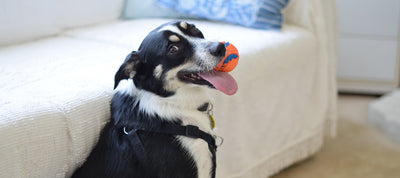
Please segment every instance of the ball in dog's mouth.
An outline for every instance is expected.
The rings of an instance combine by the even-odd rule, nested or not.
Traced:
[[[183,72],[182,72],[178,75],[180,79],[186,82],[188,82],[201,85],[207,85],[220,91],[228,95],[232,95],[236,93],[238,89],[237,83],[235,80],[229,73],[214,70],[210,71],[197,73]]]

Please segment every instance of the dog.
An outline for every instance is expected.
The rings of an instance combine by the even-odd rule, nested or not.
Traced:
[[[206,40],[201,31],[192,24],[182,21],[165,23],[149,33],[142,42],[138,50],[130,53],[115,75],[114,94],[111,103],[111,119],[105,126],[102,131],[98,142],[82,166],[75,171],[72,177],[96,177],[163,178],[206,178],[215,177],[216,171],[216,135],[213,130],[214,121],[210,117],[211,103],[212,99],[208,93],[208,88],[217,89],[230,95],[236,92],[237,88],[236,81],[227,73],[213,70],[224,58],[226,49],[223,43]]]

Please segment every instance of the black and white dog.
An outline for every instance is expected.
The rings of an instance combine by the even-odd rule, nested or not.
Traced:
[[[209,114],[211,98],[207,92],[207,88],[215,88],[229,95],[234,94],[238,88],[234,79],[227,73],[212,70],[224,59],[226,49],[223,43],[205,40],[203,34],[194,25],[184,22],[171,22],[162,25],[149,33],[142,43],[138,50],[129,54],[115,76],[115,92],[111,105],[112,118],[103,129],[99,141],[83,165],[74,173],[73,177],[116,177],[121,178],[130,177],[145,178],[149,177],[182,178],[190,178],[194,177],[205,178],[215,177],[216,162],[215,153],[216,149],[215,134],[212,127],[214,123]]]

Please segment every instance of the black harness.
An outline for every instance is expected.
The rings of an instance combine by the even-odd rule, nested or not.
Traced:
[[[215,156],[217,148],[215,138],[211,135],[201,130],[196,126],[190,125],[184,126],[176,124],[164,122],[162,125],[156,127],[134,126],[129,132],[124,126],[123,131],[124,133],[129,136],[129,140],[131,145],[134,149],[139,160],[139,161],[143,163],[145,168],[148,173],[153,174],[152,177],[156,177],[153,170],[152,171],[152,166],[149,161],[148,156],[138,132],[149,132],[163,134],[180,136],[184,136],[197,139],[198,138],[202,139],[208,143],[208,147],[211,153]],[[213,160],[214,164],[215,166],[215,160]]]

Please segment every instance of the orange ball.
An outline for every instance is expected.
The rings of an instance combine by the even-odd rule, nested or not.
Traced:
[[[228,42],[224,42],[224,41],[220,43],[224,43],[226,48],[226,53],[225,57],[221,62],[221,63],[214,68],[215,70],[223,72],[229,72],[231,71],[237,66],[239,58],[239,53],[236,47],[232,44]]]

